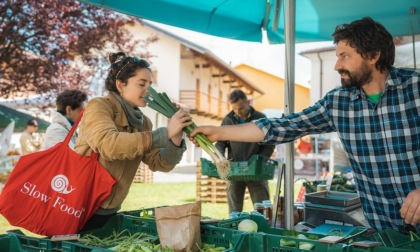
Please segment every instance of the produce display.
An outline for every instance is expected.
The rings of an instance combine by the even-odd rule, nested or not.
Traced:
[[[330,189],[332,191],[338,191],[343,192],[356,193],[356,189],[355,186],[347,176],[339,173],[338,173],[333,176],[333,177]],[[305,186],[306,192],[307,193],[317,192],[317,186],[320,185],[324,185],[328,182],[325,180],[321,180],[309,181],[305,179],[304,180],[303,185]]]
[[[326,235],[275,228],[270,227],[262,215],[250,213],[244,213],[239,216],[209,224],[202,224],[200,229],[202,243],[198,251],[203,252],[237,252],[254,251],[269,252],[276,251],[299,252],[308,251],[325,252],[403,252],[420,251],[420,235],[412,232],[408,236],[393,230],[386,230],[372,234],[368,233],[364,227],[354,227],[352,233],[340,232],[340,228],[333,230]],[[36,251],[53,252],[57,251],[64,252],[128,251],[135,252],[168,252],[173,250],[160,246],[153,214],[153,208],[144,209],[120,213],[110,219],[103,228],[95,230],[90,233],[82,233],[80,240],[72,240],[54,241],[47,237],[43,238],[27,236],[18,230],[12,231],[0,236],[0,250],[7,252],[19,252]],[[334,238],[336,242],[327,243],[322,240],[334,241]],[[137,216],[129,215],[131,213]]]
[[[78,241],[89,246],[104,248],[111,251],[124,252],[130,251],[131,252],[173,252],[173,250],[169,248],[162,248],[158,242],[158,238],[145,233],[135,233],[132,236],[128,230],[124,230],[119,233],[114,233],[108,237],[102,238],[89,234],[85,235]],[[226,247],[217,247],[216,245],[203,243],[198,247],[200,252],[217,252],[226,250]],[[151,239],[144,239],[146,238],[153,238]]]
[[[156,245],[152,242],[147,241],[145,238],[154,237],[150,235],[145,233],[135,233],[132,236],[128,230],[124,230],[119,233],[114,232],[110,236],[102,238],[89,234],[83,235],[79,240],[80,242],[89,246],[106,248],[112,251],[144,251],[165,252],[169,252],[173,250],[167,250],[161,249],[159,244]],[[156,240],[156,238],[153,239]]]
[[[303,239],[305,240],[309,239],[316,240],[316,242],[319,238],[318,236],[314,236],[312,235],[308,236],[308,237],[303,234],[299,234],[296,232],[291,232],[290,236],[293,237],[295,237],[299,239]],[[285,238],[280,240],[280,246],[289,247],[296,247],[297,245],[295,240],[293,240]],[[304,250],[310,250],[315,246],[314,243],[308,242],[300,242],[298,248]]]

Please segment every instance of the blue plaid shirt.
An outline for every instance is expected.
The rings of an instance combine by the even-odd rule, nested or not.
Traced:
[[[348,156],[356,179],[356,184],[365,216],[371,226],[378,230],[390,228],[401,231],[404,225],[399,210],[408,193],[420,187],[420,69],[398,69],[391,66],[383,93],[377,104],[367,99],[365,94],[360,88],[337,88],[327,93],[325,97],[312,106],[298,113],[294,113],[282,118],[261,119],[253,122],[265,133],[265,143],[278,144],[292,141],[305,135],[333,132],[337,132]],[[420,230],[420,225],[416,225],[415,229]]]

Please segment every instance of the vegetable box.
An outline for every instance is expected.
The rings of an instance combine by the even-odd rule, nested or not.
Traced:
[[[230,170],[227,179],[233,181],[241,181],[264,180],[269,180],[273,179],[274,171],[278,164],[278,162],[261,155],[253,155],[248,161],[238,162],[230,162]],[[202,175],[212,177],[220,178],[215,164],[205,158],[201,158],[201,163]]]
[[[51,239],[47,237],[36,237],[26,236],[22,231],[18,230],[11,230],[7,232],[10,237],[13,237],[12,240],[18,240],[20,249],[22,250],[17,250],[15,251],[33,252],[40,252],[38,251],[47,252],[61,252],[62,250],[61,246],[61,242],[51,241]],[[15,244],[13,247],[17,248]],[[3,250],[0,249],[2,252]]]
[[[290,230],[275,228],[271,227],[263,216],[255,214],[246,214],[238,217],[225,220],[208,225],[213,225],[222,228],[237,230],[240,222],[246,219],[250,219],[256,222],[258,226],[257,232],[245,232],[247,238],[243,239],[247,243],[242,246],[247,249],[243,251],[265,251],[270,252],[274,251],[283,252],[298,252],[305,251],[305,247],[312,251],[345,252],[349,242],[350,243],[355,239],[365,234],[368,230],[364,227],[355,227],[353,231],[338,243],[332,244],[322,242],[318,240],[327,236],[327,235],[318,234],[314,234],[306,232],[301,232]],[[341,233],[334,232],[328,235],[339,235]]]
[[[23,251],[19,240],[16,235],[10,234],[4,234],[0,235],[0,245],[1,251],[8,252],[18,252]]]
[[[120,232],[127,229],[132,234],[140,232],[150,235],[150,237],[144,240],[158,244],[158,236],[156,223],[154,219],[148,218],[136,217],[122,214],[118,214],[110,218],[103,228],[94,230],[84,233],[85,234],[90,234],[99,238],[102,239],[111,235],[116,232]],[[226,252],[245,251],[240,248],[247,243],[243,241],[243,233],[236,230],[230,230],[212,226],[201,225],[201,239],[202,243],[213,244],[217,247],[224,247]],[[82,252],[111,251],[107,249],[112,246],[101,247],[97,247],[86,245],[80,242],[62,241],[63,252]]]

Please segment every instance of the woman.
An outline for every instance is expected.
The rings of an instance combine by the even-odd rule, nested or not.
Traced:
[[[152,75],[149,63],[146,60],[127,56],[122,52],[108,55],[111,66],[105,83],[105,87],[110,93],[105,97],[97,98],[90,100],[85,109],[80,126],[79,135],[75,147],[75,151],[88,157],[93,152],[99,153],[99,161],[117,181],[109,197],[105,199],[101,206],[86,224],[83,230],[87,230],[102,227],[105,222],[119,210],[123,201],[126,197],[135,175],[141,161],[148,165],[151,170],[168,172],[173,169],[175,165],[179,163],[186,148],[183,138],[182,128],[192,124],[192,119],[188,113],[181,109],[170,119],[167,127],[152,131],[152,124],[149,118],[142,114],[138,107],[145,107],[147,103],[144,99],[148,86],[152,84]]]

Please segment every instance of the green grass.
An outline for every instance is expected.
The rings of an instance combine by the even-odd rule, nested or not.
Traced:
[[[137,183],[133,184],[127,197],[122,206],[122,210],[138,210],[144,208],[149,208],[159,206],[165,206],[178,205],[195,202],[196,200],[196,182],[184,182],[182,183],[153,183],[149,184]],[[208,203],[202,202],[202,216],[205,216],[224,219],[228,218],[228,207],[226,203]],[[19,229],[26,234],[32,236],[38,236],[24,229],[12,226],[11,226],[5,218],[0,215],[0,234],[4,233],[8,230]],[[244,203],[244,207],[243,211],[248,212],[253,210],[252,200],[248,200]],[[275,182],[269,182],[270,194],[272,200],[276,187]],[[295,183],[295,196],[300,188],[301,183]]]

